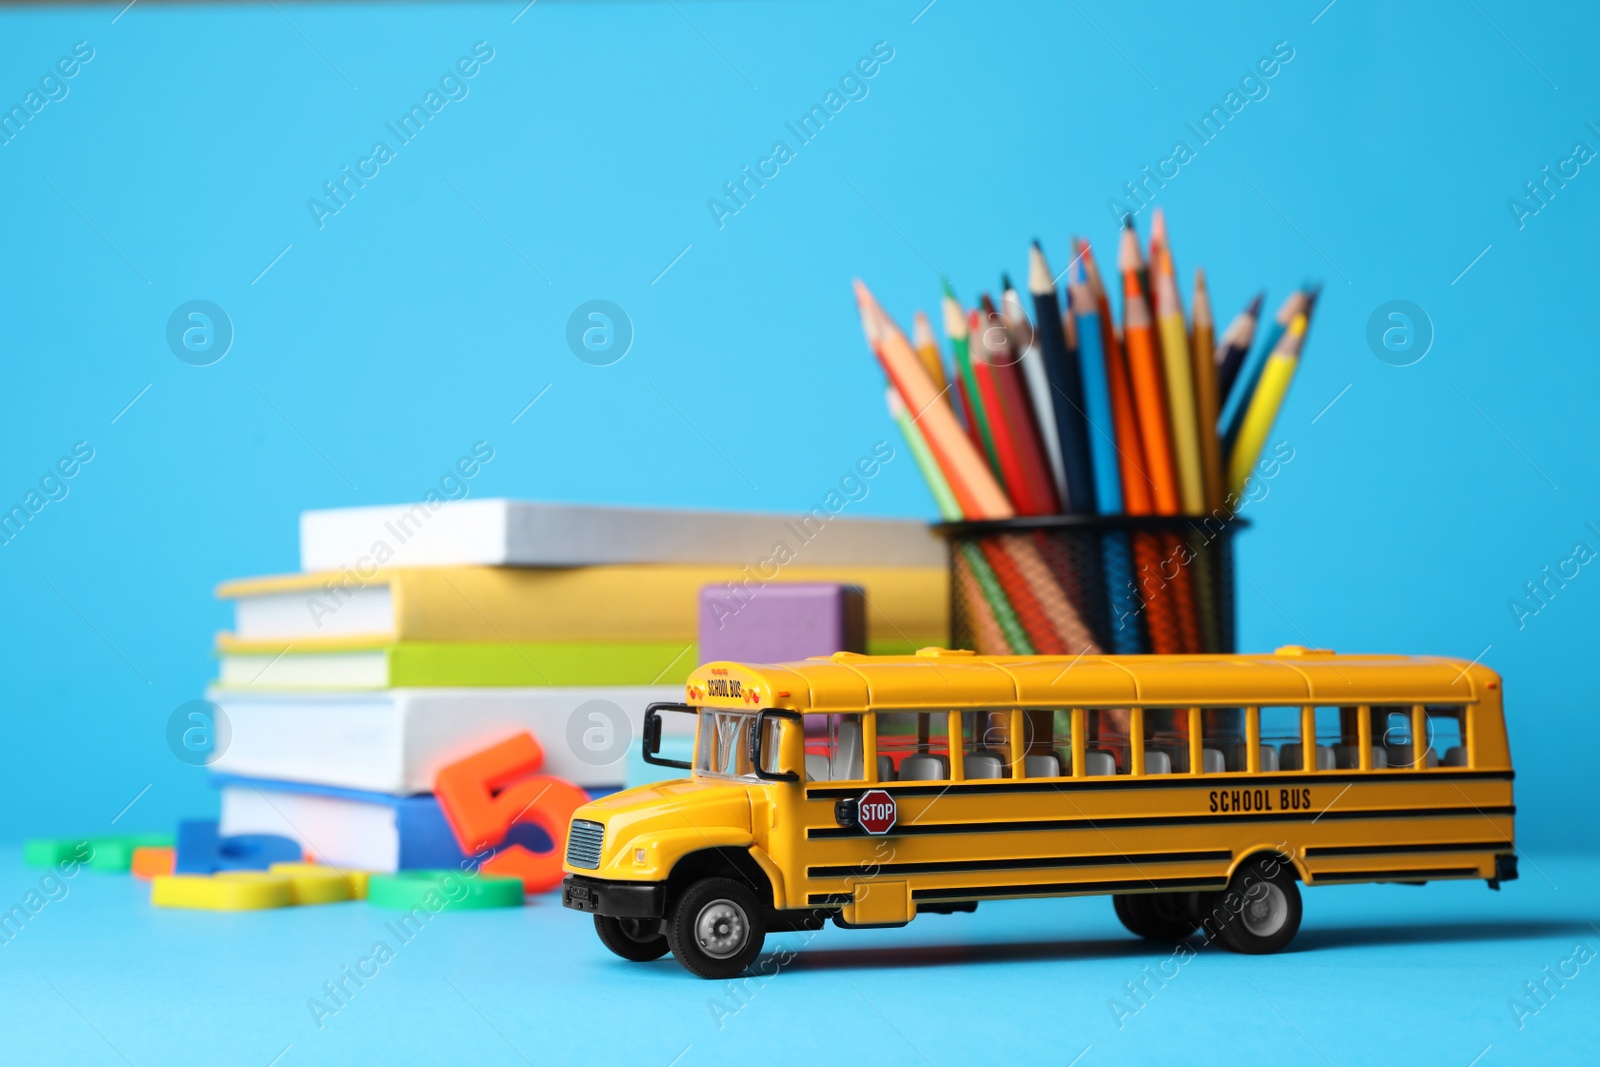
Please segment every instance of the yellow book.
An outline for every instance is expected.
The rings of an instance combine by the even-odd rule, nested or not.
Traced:
[[[753,566],[661,564],[563,568],[459,567],[375,569],[367,576],[348,569],[231,581],[218,586],[218,597],[235,602],[235,630],[218,636],[221,651],[352,649],[403,642],[694,642],[697,637],[699,588],[727,583],[754,596],[766,582],[842,582],[861,586],[866,593],[867,639],[871,645],[943,643],[948,633],[948,575],[945,567],[821,566]]]

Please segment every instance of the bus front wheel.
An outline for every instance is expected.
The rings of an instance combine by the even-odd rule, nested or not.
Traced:
[[[595,920],[596,931],[601,941],[611,952],[624,959],[635,962],[649,962],[664,956],[669,950],[667,938],[658,931],[659,924],[657,920],[625,919],[596,915]]]
[[[1157,941],[1170,942],[1184,939],[1193,933],[1199,925],[1183,894],[1168,892],[1134,894],[1118,894],[1113,897],[1114,908],[1118,918],[1129,931],[1141,937]]]
[[[1243,865],[1236,870],[1219,902],[1224,917],[1218,931],[1218,938],[1227,949],[1243,954],[1269,954],[1283,949],[1295,936],[1302,918],[1302,903],[1293,870],[1286,861],[1275,857],[1265,857]]]
[[[712,979],[730,978],[742,973],[761,951],[765,935],[765,912],[755,893],[745,884],[730,878],[712,877],[694,882],[683,892],[674,909],[667,930],[667,939],[674,957],[687,969],[700,977]]]

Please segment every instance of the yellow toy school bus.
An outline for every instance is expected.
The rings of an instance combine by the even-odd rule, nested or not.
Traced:
[[[601,942],[627,960],[653,960],[668,952],[703,978],[735,976],[757,956],[767,930],[818,928],[827,917],[846,927],[903,925],[921,912],[969,911],[981,900],[1111,893],[1120,919],[1134,934],[1169,941],[1204,930],[1234,951],[1263,954],[1283,948],[1299,929],[1301,885],[1484,879],[1493,889],[1516,876],[1511,768],[1497,674],[1481,665],[1445,658],[1335,654],[1290,645],[1271,655],[985,657],[933,648],[897,658],[848,654],[768,667],[714,662],[693,672],[683,705],[652,705],[645,714],[645,758],[689,771],[689,777],[616,793],[579,808],[570,827],[562,902],[593,914]],[[693,763],[675,763],[659,757],[660,715],[677,712],[699,716]]]

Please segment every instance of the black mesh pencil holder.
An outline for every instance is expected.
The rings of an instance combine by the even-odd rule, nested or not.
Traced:
[[[1089,647],[1108,654],[1234,652],[1235,605],[1232,537],[1246,520],[1214,516],[1064,516],[944,523],[932,527],[950,545],[951,647],[972,649],[982,654],[1077,654]]]

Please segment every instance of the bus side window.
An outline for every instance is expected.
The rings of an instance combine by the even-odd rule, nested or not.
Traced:
[[[1464,719],[1466,708],[1457,706],[1430,706],[1425,707],[1429,734],[1430,754],[1437,757],[1439,767],[1469,767]]]
[[[1085,774],[1091,776],[1131,774],[1131,755],[1130,732],[1131,710],[1124,708],[1092,708],[1087,711],[1087,736],[1085,742]]]
[[[962,728],[962,753],[964,778],[971,780],[1005,778],[1010,776],[1011,753],[1010,744],[1010,711],[964,711],[961,716]]]
[[[1296,771],[1304,769],[1302,760],[1301,707],[1274,707],[1264,706],[1259,709],[1260,727],[1260,768],[1262,772],[1281,771]]]
[[[1346,740],[1343,730],[1343,721],[1340,707],[1321,706],[1313,709],[1316,752],[1315,770],[1331,770],[1341,767],[1359,768],[1359,754],[1356,733],[1357,726],[1353,717],[1349,723],[1348,751],[1342,751]]]
[[[1040,778],[1069,777],[1073,774],[1072,754],[1071,709],[1031,709],[1024,712],[1025,774],[1028,779]]]
[[[1201,709],[1202,773],[1208,774],[1242,772],[1247,769],[1244,711],[1239,708],[1221,708],[1207,707]]]
[[[1179,773],[1187,773],[1189,769],[1188,728],[1188,708],[1146,708],[1143,715],[1144,731],[1145,773],[1149,775]]]
[[[1375,747],[1383,750],[1385,761],[1383,765],[1391,769],[1410,770],[1419,766],[1413,743],[1412,710],[1411,705],[1395,705],[1379,706],[1375,705],[1370,709],[1373,718],[1372,731]],[[1374,753],[1374,768],[1380,766]]]
[[[1334,766],[1339,769],[1359,769],[1361,765],[1360,718],[1362,709],[1358,706],[1342,706],[1335,708],[1316,708],[1318,745],[1330,745],[1334,754]],[[1372,767],[1380,767],[1384,765],[1385,756],[1380,748],[1374,744],[1372,754]]]
[[[811,714],[802,716],[805,735],[805,768],[807,781],[858,781],[864,779],[863,766],[861,722],[859,715],[830,714]]]
[[[877,758],[880,781],[927,781],[948,780],[950,775],[948,715],[946,711],[882,712],[877,714]]]

